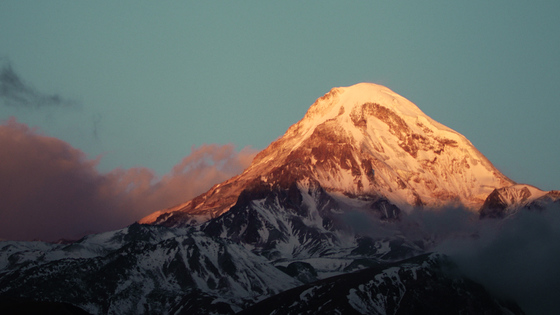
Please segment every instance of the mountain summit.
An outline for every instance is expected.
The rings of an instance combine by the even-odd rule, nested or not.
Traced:
[[[299,188],[319,187],[340,203],[351,203],[354,207],[355,199],[368,201],[384,211],[390,209],[408,212],[415,207],[437,208],[448,205],[463,206],[478,211],[491,191],[516,184],[494,167],[463,135],[435,121],[425,114],[413,103],[384,86],[371,83],[361,83],[348,87],[334,88],[314,103],[309,109],[303,119],[289,128],[285,134],[256,156],[251,165],[240,175],[213,187],[207,192],[192,200],[169,209],[158,211],[144,218],[139,222],[175,226],[203,222],[227,212],[238,200],[241,194],[277,188],[287,189],[296,183]]]

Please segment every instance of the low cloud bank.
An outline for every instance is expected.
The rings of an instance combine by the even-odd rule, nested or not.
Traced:
[[[452,207],[435,210],[417,209],[401,217],[400,221],[393,224],[380,224],[376,216],[363,211],[355,211],[347,213],[345,222],[351,226],[355,232],[375,238],[379,237],[401,235],[410,240],[432,240],[434,247],[427,250],[442,253],[449,256],[458,266],[460,271],[468,277],[481,284],[495,296],[514,301],[528,314],[557,314],[560,297],[560,202],[550,204],[542,211],[521,210],[517,215],[507,219],[489,219],[479,220],[478,213],[459,207]]]
[[[159,177],[149,168],[116,169],[108,173],[99,173],[96,168],[99,159],[91,160],[81,151],[59,139],[43,135],[12,118],[0,125],[0,218],[0,239],[19,240],[30,240],[37,239],[53,241],[63,238],[75,239],[86,234],[122,228],[150,213],[188,200],[205,191],[214,185],[240,173],[249,165],[256,153],[253,149],[245,148],[238,152],[233,145],[206,145],[191,148],[192,153],[181,161],[166,175]]]
[[[529,314],[556,314],[558,310],[558,301],[560,294],[560,204],[556,203],[551,205],[541,212],[522,211],[514,217],[506,220],[482,220],[478,227],[478,238],[453,239],[441,244],[437,250],[450,256],[467,276],[482,284],[493,294],[516,301]]]

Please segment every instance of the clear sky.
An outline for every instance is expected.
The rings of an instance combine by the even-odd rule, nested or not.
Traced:
[[[560,122],[560,1],[430,1],[423,4],[416,1],[174,1],[8,1],[0,1],[0,62],[3,88],[0,92],[0,119],[4,124],[11,117],[43,134],[57,138],[86,153],[90,160],[101,156],[97,168],[101,172],[142,166],[164,176],[196,147],[206,144],[232,144],[239,148],[263,149],[302,117],[313,102],[333,87],[346,86],[365,81],[383,84],[415,103],[429,116],[463,134],[504,173],[515,181],[529,183],[546,190],[560,189]]]

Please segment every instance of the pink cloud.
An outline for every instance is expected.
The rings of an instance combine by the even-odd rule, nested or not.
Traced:
[[[96,168],[98,161],[88,159],[86,154],[59,139],[43,135],[12,118],[0,126],[0,239],[24,240],[39,239],[52,241],[62,238],[76,238],[89,233],[121,228],[156,210],[163,209],[188,200],[204,192],[212,186],[240,173],[249,165],[256,153],[253,149],[245,148],[238,152],[232,144],[222,145],[205,145],[191,148],[192,153],[181,161],[167,174],[160,178],[149,168],[117,169],[105,174],[98,172]]]

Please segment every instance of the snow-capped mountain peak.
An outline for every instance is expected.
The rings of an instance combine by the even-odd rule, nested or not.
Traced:
[[[316,179],[327,189],[356,194],[382,194],[398,204],[417,204],[422,203],[432,206],[452,200],[457,200],[474,209],[481,204],[488,194],[495,188],[506,186],[514,183],[498,171],[465,137],[430,118],[411,102],[386,87],[370,83],[362,83],[349,87],[333,89],[314,103],[303,119],[288,130],[285,135],[256,157],[253,165],[249,169],[258,169],[261,164],[285,164],[298,156],[305,159],[304,163],[315,166]],[[325,165],[351,168],[351,173]]]
[[[476,211],[493,190],[515,184],[502,174],[461,134],[433,120],[411,102],[386,87],[371,83],[361,83],[348,87],[334,88],[311,106],[303,119],[289,128],[285,134],[256,156],[251,166],[240,175],[214,187],[206,193],[182,205],[155,213],[143,219],[140,223],[155,223],[167,221],[172,217],[174,222],[184,221],[180,215],[187,215],[188,220],[204,221],[222,214],[234,205],[241,192],[256,187],[288,187],[293,184],[320,187],[330,194],[364,198],[372,200],[382,198],[405,211],[422,206],[436,207],[461,204]]]

